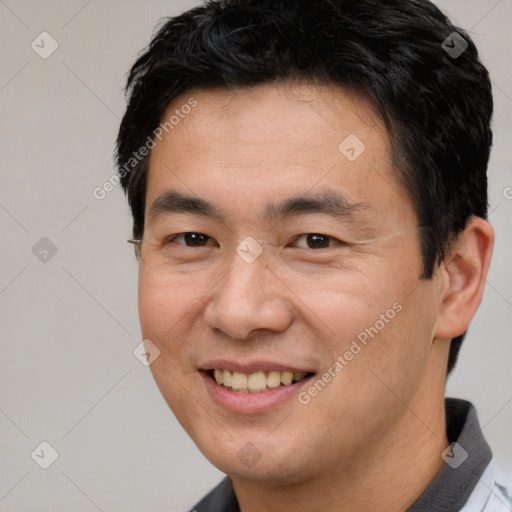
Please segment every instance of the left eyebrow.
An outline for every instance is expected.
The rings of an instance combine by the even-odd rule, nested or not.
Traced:
[[[349,220],[358,212],[371,209],[369,203],[355,203],[350,201],[343,195],[330,189],[325,192],[313,195],[302,195],[292,197],[279,204],[271,204],[267,205],[265,213],[265,219],[270,222],[277,222],[285,218],[314,213],[327,215],[336,218],[344,217]]]
[[[369,210],[371,206],[367,203],[354,203],[338,192],[330,190],[312,195],[300,195],[291,197],[280,203],[271,203],[266,206],[264,218],[268,223],[276,223],[283,219],[308,214],[324,214],[338,219],[342,217],[350,221],[357,212]],[[192,196],[173,190],[169,190],[160,196],[154,201],[149,209],[148,216],[149,220],[153,220],[163,215],[175,213],[184,213],[209,218],[213,218],[221,222],[225,221],[224,215],[217,207],[201,198]]]

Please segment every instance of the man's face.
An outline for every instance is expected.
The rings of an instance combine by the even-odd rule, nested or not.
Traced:
[[[439,280],[420,281],[423,270],[416,215],[391,165],[389,140],[383,125],[366,99],[334,86],[280,86],[269,84],[248,89],[197,90],[172,101],[162,122],[180,110],[180,120],[152,149],[147,186],[145,228],[139,277],[139,312],[143,336],[160,348],[160,356],[150,365],[155,379],[173,413],[206,457],[224,473],[260,480],[296,482],[339,468],[341,472],[391,437],[443,383],[430,384],[444,372],[445,355],[432,349],[440,298]],[[213,206],[220,216],[201,214],[194,202],[176,202],[177,195],[161,198],[170,192],[199,199]],[[325,196],[331,199],[320,204],[332,208],[339,198],[336,216],[312,204]],[[229,384],[229,378],[238,392],[214,381],[213,370]],[[290,373],[307,373],[305,378],[288,386]],[[198,104],[192,109],[182,109],[192,95]],[[290,203],[299,196],[312,201]]]

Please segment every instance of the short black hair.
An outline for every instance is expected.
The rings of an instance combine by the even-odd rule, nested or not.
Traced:
[[[382,118],[391,140],[394,167],[415,208],[421,229],[421,246],[424,268],[421,278],[430,280],[436,266],[444,260],[448,246],[465,227],[471,215],[487,218],[488,205],[486,172],[492,141],[491,121],[493,106],[491,83],[487,69],[481,64],[476,47],[466,32],[454,26],[434,4],[427,0],[211,0],[178,16],[165,19],[146,50],[138,57],[129,74],[126,86],[128,105],[118,133],[116,160],[121,183],[127,195],[133,217],[133,237],[143,237],[146,185],[149,156],[134,158],[140,148],[153,139],[167,106],[176,97],[192,89],[217,87],[240,88],[276,81],[298,81],[338,85],[367,95]],[[455,365],[464,334],[451,340],[448,374]]]

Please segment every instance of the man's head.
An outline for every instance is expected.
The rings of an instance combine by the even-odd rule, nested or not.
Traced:
[[[134,218],[133,237],[143,240],[139,282],[139,310],[143,334],[160,348],[160,357],[151,365],[156,381],[180,422],[209,459],[226,472],[256,471],[240,455],[240,448],[265,456],[255,473],[263,480],[271,469],[286,481],[311,477],[327,465],[354,458],[406,420],[408,404],[424,404],[443,394],[446,369],[454,366],[462,336],[480,301],[492,245],[492,232],[485,219],[487,211],[486,169],[492,137],[489,126],[492,104],[489,78],[468,35],[452,26],[436,7],[425,1],[231,1],[212,2],[167,22],[132,69],[129,79],[130,102],[119,132],[117,162]],[[301,390],[301,399],[290,402],[283,391],[275,404],[220,390],[211,377],[214,369],[250,374],[271,370],[306,372],[309,380],[289,387]],[[447,51],[460,43],[455,30],[468,46],[460,55]],[[307,445],[296,447],[305,432],[311,433]],[[257,388],[262,377],[258,374],[251,383]]]

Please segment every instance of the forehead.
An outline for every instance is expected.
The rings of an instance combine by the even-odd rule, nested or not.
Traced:
[[[314,194],[325,188],[339,192],[350,202],[370,205],[377,212],[385,211],[392,217],[403,217],[409,206],[391,164],[389,138],[382,122],[367,98],[334,85],[313,85],[301,83],[270,83],[247,88],[229,90],[225,88],[194,90],[175,99],[168,107],[162,119],[162,125],[174,115],[172,128],[164,132],[151,153],[146,198],[146,213],[166,189],[179,190],[189,196],[200,197],[224,210],[235,212],[241,220],[247,210],[258,211],[262,219],[268,214],[268,204],[285,200],[292,196]],[[182,108],[192,100],[193,109]]]

